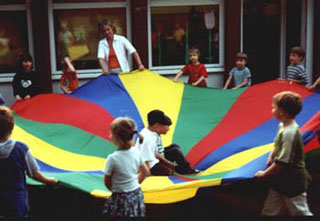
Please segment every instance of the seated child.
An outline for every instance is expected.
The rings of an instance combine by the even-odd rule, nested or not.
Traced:
[[[224,88],[225,89],[227,89],[233,78],[234,80],[234,87],[231,89],[237,89],[242,87],[246,87],[251,85],[251,73],[248,67],[246,67],[247,61],[247,56],[245,53],[239,52],[236,57],[236,67],[233,68],[229,73],[229,77],[226,82]]]
[[[46,184],[57,184],[57,179],[45,177],[39,170],[38,164],[32,155],[27,145],[21,142],[10,139],[10,137],[14,127],[14,117],[10,109],[4,106],[0,106],[0,172],[1,176],[0,189],[0,217],[14,218],[21,217],[27,217],[29,208],[27,184],[26,183],[25,172],[30,177]]]
[[[207,83],[206,83],[205,79],[208,75],[204,64],[201,64],[199,61],[200,57],[200,53],[199,49],[195,48],[193,48],[189,50],[189,58],[191,63],[186,65],[178,72],[173,80],[173,81],[177,82],[180,77],[185,73],[188,73],[189,76],[188,83],[194,86],[203,87],[207,87]]]
[[[304,66],[302,62],[303,62],[305,55],[305,50],[301,47],[293,47],[291,50],[289,57],[290,64],[287,68],[285,76],[286,79],[299,83],[303,85],[311,85],[308,83],[310,83],[306,72]]]
[[[267,162],[267,168],[263,171],[258,171],[255,175],[256,178],[261,179],[268,179],[269,187],[269,193],[265,202],[262,214],[264,216],[280,216],[287,215],[286,211],[292,216],[307,216],[312,215],[307,204],[307,186],[311,179],[305,167],[303,147],[303,141],[297,124],[294,117],[301,111],[302,107],[301,97],[297,94],[290,91],[284,91],[277,94],[273,97],[272,109],[272,113],[276,120],[280,121],[278,132],[275,141],[274,148],[270,153]]]
[[[185,158],[178,145],[172,144],[164,149],[162,141],[160,134],[165,134],[169,131],[169,127],[172,123],[169,117],[165,115],[162,111],[158,110],[154,110],[148,113],[148,127],[144,128],[140,134],[144,137],[142,144],[137,141],[136,146],[140,151],[147,165],[150,170],[152,175],[163,175],[165,176],[172,175],[175,171],[181,174],[192,174],[200,172],[199,170],[190,167],[189,163]],[[177,163],[176,167],[173,162]]]
[[[77,72],[73,65],[72,64],[71,60],[67,55],[62,62],[63,75],[61,76],[60,83],[60,87],[62,91],[66,94],[70,94],[71,93],[76,89],[78,88],[78,81]]]

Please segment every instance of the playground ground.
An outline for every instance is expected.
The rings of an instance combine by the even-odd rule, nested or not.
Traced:
[[[200,189],[195,197],[181,202],[169,204],[146,204],[147,213],[146,218],[152,220],[160,220],[184,218],[188,219],[215,220],[256,220],[259,216],[265,198],[268,190],[265,182],[254,180],[246,180],[229,185]],[[30,211],[30,220],[100,220],[101,211],[105,200],[93,197],[88,194],[78,190],[61,187],[38,187],[30,186],[29,189],[31,210]],[[309,207],[316,217],[311,220],[320,220],[320,169],[310,171],[313,180],[308,189],[308,199]],[[316,162],[318,166],[320,163]]]

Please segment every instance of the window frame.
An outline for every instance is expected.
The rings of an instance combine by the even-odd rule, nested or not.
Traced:
[[[130,7],[130,1],[126,0],[122,2],[98,2],[76,3],[55,3],[51,0],[49,0],[48,5],[48,14],[49,30],[50,52],[50,59],[52,78],[56,80],[61,78],[62,70],[57,70],[56,65],[57,64],[56,57],[55,31],[54,28],[54,10],[59,10],[82,9],[88,9],[88,10],[97,8],[102,9],[113,8],[117,8],[121,7],[126,9],[126,27],[127,39],[131,41],[131,33],[130,18],[131,14]],[[100,68],[96,69],[89,69],[77,70],[79,79],[89,79],[94,78],[98,76],[102,73]],[[97,62],[98,65],[98,59]]]
[[[224,8],[225,10],[224,0],[177,0],[173,1],[167,0],[148,0],[148,57],[149,69],[163,75],[174,74],[181,70],[184,65],[157,66],[152,66],[152,53],[151,30],[151,7],[155,7],[186,6],[209,5],[219,5],[219,29],[220,27],[219,34],[219,64],[204,64],[208,72],[212,72],[217,73],[223,72],[225,69],[225,65],[224,52],[225,46],[224,42],[225,36],[224,32],[225,30],[224,24],[225,18],[225,13]]]
[[[4,12],[16,11],[14,12],[21,11],[26,11],[27,26],[28,34],[27,32],[28,40],[29,53],[34,57],[34,51],[32,25],[31,8],[29,7],[27,7],[27,2],[24,4],[13,4],[7,5],[9,4],[3,5],[1,5],[0,10],[0,12],[6,11]],[[15,73],[10,72],[12,73],[0,73],[0,83],[11,82],[12,82]]]

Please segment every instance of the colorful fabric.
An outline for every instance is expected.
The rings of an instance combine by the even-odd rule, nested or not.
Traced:
[[[154,109],[161,109],[170,117],[173,123],[166,135],[162,137],[164,146],[177,143],[192,167],[200,169],[201,173],[194,175],[154,176],[148,177],[141,185],[146,203],[172,203],[193,197],[199,188],[221,185],[225,183],[231,183],[240,180],[252,179],[257,171],[265,169],[268,155],[273,146],[279,123],[272,117],[271,108],[272,98],[274,94],[281,91],[290,90],[301,95],[304,107],[296,119],[304,141],[306,158],[319,156],[320,130],[320,95],[310,91],[302,85],[283,80],[275,80],[235,90],[225,90],[193,87],[187,84],[176,83],[169,79],[152,72],[146,70],[141,72],[136,71],[129,74],[111,75],[102,75],[75,90],[72,95],[54,94],[43,94],[22,102],[18,102],[12,106],[15,116],[15,127],[13,133],[13,138],[26,142],[40,165],[41,171],[51,177],[57,178],[60,182],[100,197],[108,197],[112,194],[103,184],[103,170],[106,156],[116,150],[109,137],[109,126],[113,119],[119,116],[128,116],[135,120],[139,131],[147,125],[147,113]]]

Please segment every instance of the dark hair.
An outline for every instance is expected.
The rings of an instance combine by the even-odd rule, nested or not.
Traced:
[[[132,119],[125,117],[118,117],[112,122],[110,126],[110,130],[113,136],[114,136],[118,143],[120,148],[125,149],[129,149],[131,146],[130,142],[133,138],[134,134],[137,134],[139,137],[139,141],[140,145],[143,141],[143,138],[141,134],[136,131],[136,127],[135,123]]]
[[[198,58],[200,58],[201,54],[199,49],[196,47],[191,47],[193,48],[189,49],[189,55],[192,53],[194,53],[198,55]]]
[[[172,123],[170,118],[164,114],[164,112],[160,110],[154,110],[149,112],[147,117],[148,119],[148,123],[149,125],[153,125],[157,123],[164,125],[166,125],[170,126]]]
[[[273,97],[273,101],[277,106],[280,109],[286,113],[292,118],[293,118],[298,114],[299,114],[302,108],[302,101],[300,95],[299,95],[296,93],[289,91],[284,91],[279,93],[278,93]]]
[[[2,140],[6,138],[7,136],[11,134],[14,127],[14,117],[11,110],[8,107],[4,106],[0,106],[0,139]]]
[[[247,63],[248,58],[247,54],[242,52],[238,52],[236,55],[236,59],[238,60],[239,59],[244,59]]]
[[[104,27],[106,26],[110,26],[115,34],[116,32],[116,27],[112,21],[106,19],[104,20],[100,23],[100,27],[102,34],[104,31]]]
[[[32,67],[30,68],[33,68],[33,60],[31,55],[29,54],[31,53],[26,52],[22,54],[19,56],[19,58],[18,69],[23,70],[23,65],[22,63],[26,61],[28,61],[32,62]]]
[[[306,53],[304,49],[302,47],[298,46],[294,47],[292,47],[290,53],[292,53],[296,54],[300,57],[304,58]]]

